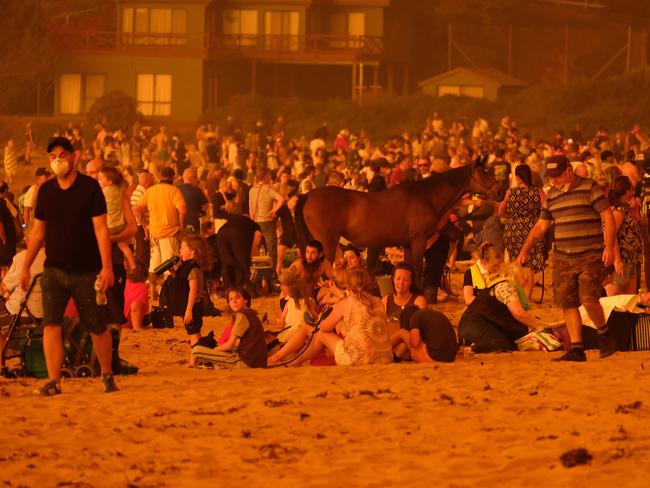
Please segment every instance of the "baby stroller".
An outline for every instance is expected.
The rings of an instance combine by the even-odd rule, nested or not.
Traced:
[[[41,274],[34,277],[22,302],[18,313],[12,317],[4,337],[0,343],[0,373],[3,377],[12,378],[29,376],[39,378],[47,378],[47,369],[43,349],[43,334],[41,319],[36,318],[29,309],[27,304],[30,296],[34,291],[35,286],[40,282]],[[64,344],[64,362],[61,374],[63,378],[80,377],[93,377],[99,374],[99,365],[92,349],[92,342],[89,333],[85,331],[78,321],[66,321],[63,326],[62,333]]]

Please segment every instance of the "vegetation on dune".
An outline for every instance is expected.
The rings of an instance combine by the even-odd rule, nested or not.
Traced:
[[[387,94],[369,98],[361,106],[347,100],[310,100],[267,98],[256,96],[236,96],[225,106],[204,116],[204,120],[223,125],[227,116],[232,115],[246,132],[260,119],[271,122],[280,114],[284,117],[289,136],[311,135],[323,122],[327,124],[332,135],[343,127],[356,132],[363,128],[374,138],[383,139],[402,132],[420,130],[426,118],[436,111],[447,121],[465,114],[470,122],[481,116],[496,124],[502,115],[508,115],[517,122],[521,130],[539,138],[549,137],[556,130],[570,131],[579,122],[586,131],[593,131],[601,124],[612,131],[629,130],[635,122],[650,127],[650,69],[641,69],[618,77],[597,81],[585,79],[577,80],[565,85],[551,85],[533,86],[495,102],[464,97],[433,97],[418,93],[405,97],[392,96]]]

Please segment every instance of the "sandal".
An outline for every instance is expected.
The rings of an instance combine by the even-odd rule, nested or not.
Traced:
[[[62,393],[58,380],[53,380],[48,382],[36,392],[42,396],[51,396],[58,395]]]

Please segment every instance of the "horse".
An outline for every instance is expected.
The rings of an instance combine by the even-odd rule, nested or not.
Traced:
[[[446,221],[451,210],[464,194],[469,193],[485,195],[496,200],[501,198],[499,184],[485,167],[485,158],[479,157],[473,164],[435,174],[422,180],[405,182],[380,192],[369,193],[329,186],[319,188],[302,195],[297,204],[295,212],[296,227],[301,247],[310,237],[322,243],[325,257],[333,263],[339,241],[343,237],[358,246],[380,248],[394,246],[405,246],[405,258],[415,269],[417,278],[421,275],[422,263],[427,241]]]

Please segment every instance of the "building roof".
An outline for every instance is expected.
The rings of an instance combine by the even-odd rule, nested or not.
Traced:
[[[419,82],[419,87],[426,85],[439,82],[447,78],[460,74],[466,73],[489,80],[501,86],[508,86],[523,87],[528,85],[526,82],[522,81],[494,68],[475,68],[459,67]]]

